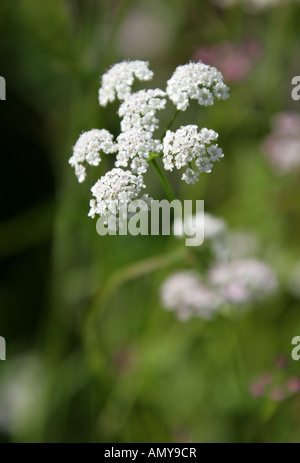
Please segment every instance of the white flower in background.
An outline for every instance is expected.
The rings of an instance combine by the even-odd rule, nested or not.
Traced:
[[[189,216],[184,218],[183,221],[181,217],[175,218],[173,225],[173,231],[174,235],[178,237],[182,237],[186,235],[191,236],[195,229],[202,226],[204,220],[204,239],[209,240],[213,240],[222,237],[226,234],[227,228],[225,221],[214,216],[208,213],[204,212]]]
[[[125,206],[130,202],[140,198],[141,189],[145,188],[143,181],[143,177],[135,175],[130,171],[126,171],[119,168],[113,168],[113,169],[100,178],[91,189],[92,193],[95,199],[91,199],[89,217],[90,215],[93,219],[97,213],[100,216],[111,214],[115,215],[120,210],[121,206]]]
[[[31,354],[10,360],[9,364],[1,374],[0,383],[0,429],[10,432],[25,432],[29,425],[33,423],[39,411],[37,404],[41,403],[45,399],[43,395],[45,391],[45,384],[43,381],[44,375],[43,366],[38,358]]]
[[[158,153],[162,151],[162,145],[160,141],[152,138],[152,133],[148,131],[131,129],[125,132],[121,132],[117,139],[117,146],[118,152],[115,164],[116,167],[127,167],[131,159],[132,161],[130,166],[133,173],[140,174],[145,173],[148,167],[147,159],[152,151]]]
[[[155,9],[149,8],[145,9],[141,4],[135,8],[131,8],[128,13],[124,18],[120,27],[118,35],[118,40],[119,55],[126,57],[138,58],[143,55],[147,59],[167,56],[169,47],[175,32],[175,25],[176,19],[170,13],[169,5],[163,2],[155,2]]]
[[[250,231],[237,229],[229,232],[227,236],[226,244],[228,256],[231,260],[243,259],[251,256],[258,255],[260,251],[260,243],[258,238],[255,234]]]
[[[169,97],[174,103],[178,110],[185,111],[189,105],[189,100],[192,99],[197,100],[200,105],[207,106],[214,104],[214,98],[226,100],[229,96],[229,87],[224,83],[222,73],[213,67],[200,62],[196,63],[191,62],[191,63],[177,67],[173,75],[167,83],[167,93]]]
[[[113,102],[117,98],[120,100],[125,100],[131,93],[131,89],[135,79],[136,78],[142,81],[149,81],[153,76],[153,72],[149,68],[149,63],[145,61],[135,60],[133,61],[126,61],[113,65],[102,77],[101,86],[99,90],[99,102],[101,106],[106,106],[109,102]]]
[[[236,229],[220,235],[215,239],[211,243],[212,247],[216,260],[220,263],[227,263],[231,261],[243,259],[258,255],[261,251],[260,246],[261,244],[258,239],[257,236],[250,231],[246,230],[242,230]]]
[[[262,301],[275,292],[278,286],[277,278],[272,268],[265,263],[261,261],[253,259],[240,260],[232,261],[226,264],[215,264],[213,268],[205,275],[205,279],[203,282],[201,275],[195,272],[189,271],[183,271],[172,274],[168,276],[162,285],[160,292],[162,305],[169,311],[174,311],[178,319],[182,320],[186,320],[192,317],[200,317],[208,320],[212,319],[219,313],[223,312],[226,306],[242,306],[257,302]]]
[[[276,276],[272,268],[265,263],[254,259],[244,259],[230,262],[227,264],[217,264],[209,271],[209,277],[211,285],[219,289],[222,293],[224,297],[229,303],[236,304],[247,304],[256,301],[262,300],[276,291],[278,284]]]
[[[198,179],[199,173],[205,172],[210,173],[213,166],[213,162],[219,161],[224,155],[221,148],[211,143],[217,139],[218,135],[215,131],[204,128],[198,132],[198,127],[194,125],[181,126],[176,132],[168,130],[163,141],[163,159],[164,169],[172,171],[174,167],[178,169],[183,167],[187,167],[185,174],[181,178],[188,183],[195,183]],[[196,170],[190,164],[195,161]]]
[[[282,174],[293,173],[295,170],[300,171],[300,136],[299,139],[285,138],[277,139],[271,147],[270,143],[267,149],[267,154],[268,158],[278,174]]]
[[[173,273],[165,280],[161,288],[161,300],[165,310],[174,311],[178,319],[182,321],[186,320],[192,317],[198,317],[207,320],[214,319],[223,302],[223,298],[215,291],[209,288],[202,283],[200,277],[197,273],[189,271]]]
[[[144,129],[151,132],[157,129],[159,125],[159,120],[155,117],[156,111],[164,109],[166,105],[165,92],[157,88],[158,89],[141,90],[126,97],[125,101],[121,104],[118,112],[119,116],[123,118],[121,122],[121,130],[124,132],[130,130],[137,130]]]
[[[69,161],[69,162],[75,169],[75,173],[80,183],[84,181],[86,176],[86,168],[83,163],[86,163],[92,166],[98,166],[101,160],[100,153],[101,151],[107,154],[116,152],[116,146],[113,140],[112,134],[108,131],[104,129],[98,130],[99,129],[94,129],[81,134],[73,148],[73,154]]]
[[[264,151],[267,158],[279,175],[280,174],[284,174],[296,172],[299,172],[300,168],[300,117],[297,113],[291,112],[284,112],[276,115],[272,122],[272,132],[265,140],[263,146]]]

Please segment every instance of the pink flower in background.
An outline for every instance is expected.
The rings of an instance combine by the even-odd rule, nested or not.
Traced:
[[[300,170],[300,117],[297,113],[291,112],[284,112],[276,115],[272,122],[272,131],[266,138],[263,144],[263,149],[266,157],[273,166],[277,173],[281,174],[285,174]]]
[[[274,362],[274,366],[278,369],[284,369],[286,368],[288,364],[288,360],[286,356],[282,355],[281,355],[277,357]]]
[[[265,387],[271,384],[273,380],[273,378],[272,374],[268,372],[263,372],[259,379],[260,383],[263,387]]]
[[[270,372],[263,372],[249,385],[249,391],[252,396],[258,398],[264,398],[276,402],[282,402],[300,391],[300,378],[296,376],[287,376],[286,369],[288,365],[287,357],[280,355],[275,360],[273,370]]]
[[[251,384],[249,388],[249,390],[252,396],[255,397],[262,397],[264,394],[264,389],[260,384],[259,382],[254,382],[256,383]]]
[[[236,44],[228,42],[220,43],[222,44],[198,47],[192,59],[207,62],[216,67],[221,71],[224,77],[224,80],[233,83],[242,81],[250,74],[261,55],[262,50],[257,41],[249,40],[240,44]]]
[[[278,386],[276,386],[270,390],[270,396],[271,400],[276,401],[274,402],[279,402],[283,401],[286,397],[285,392],[282,387]]]
[[[273,129],[278,135],[287,136],[289,135],[295,137],[299,136],[300,126],[300,118],[298,114],[294,112],[283,112],[278,114],[277,114],[273,121]]]
[[[297,377],[290,377],[287,381],[286,387],[287,387],[288,392],[292,393],[296,393],[300,391],[300,379]]]
[[[261,374],[257,380],[256,380],[250,385],[249,390],[252,396],[257,397],[262,397],[265,393],[266,387],[270,385],[272,383],[273,379],[272,375],[268,372],[266,372]]]

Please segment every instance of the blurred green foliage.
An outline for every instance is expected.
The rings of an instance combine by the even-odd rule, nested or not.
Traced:
[[[250,382],[263,370],[269,369],[278,354],[290,356],[292,336],[300,335],[299,302],[283,288],[274,299],[233,320],[222,317],[211,323],[197,320],[181,323],[162,309],[159,299],[160,283],[171,270],[198,266],[197,258],[173,237],[98,237],[94,221],[87,218],[90,189],[98,174],[110,167],[103,162],[98,172],[83,185],[78,184],[68,163],[72,146],[82,130],[105,127],[117,135],[119,122],[114,104],[103,110],[98,106],[97,95],[100,74],[111,64],[125,58],[151,59],[151,67],[155,72],[154,84],[162,87],[177,65],[189,62],[197,47],[230,41],[238,44],[248,38],[258,40],[263,54],[252,73],[241,82],[232,86],[230,100],[200,110],[194,105],[178,119],[178,123],[195,123],[217,130],[226,158],[194,186],[182,185],[177,175],[168,176],[179,198],[205,200],[206,210],[226,219],[230,227],[250,230],[259,236],[262,256],[272,263],[284,282],[299,256],[300,217],[299,208],[300,190],[298,174],[282,177],[276,176],[262,154],[261,143],[270,130],[270,118],[277,112],[287,110],[299,111],[299,104],[290,100],[291,77],[299,74],[300,7],[292,3],[253,15],[248,14],[240,7],[220,10],[209,1],[191,0],[42,0],[0,0],[0,73],[7,81],[7,102],[1,102],[2,196],[3,209],[0,228],[1,285],[0,335],[7,340],[7,361],[0,363],[0,441],[18,442],[299,442],[300,397],[296,396],[280,404],[251,397],[248,390]],[[149,40],[131,55],[129,46],[139,39],[123,25],[138,13],[144,17],[158,18],[159,43],[149,44]],[[147,174],[150,196],[160,200],[164,194],[153,172]],[[5,404],[4,386],[11,391],[11,401],[19,406]],[[300,367],[295,361],[289,368],[297,375]]]

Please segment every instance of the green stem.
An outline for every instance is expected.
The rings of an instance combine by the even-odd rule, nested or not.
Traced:
[[[147,163],[150,164],[154,159],[158,158],[163,157],[163,154],[161,153],[156,153],[152,151],[151,151],[148,158],[147,159]]]
[[[156,152],[151,152],[147,162],[152,164],[157,174],[166,193],[167,197],[170,202],[177,198],[176,197],[168,181],[156,160],[156,158],[161,157],[162,157],[162,154],[154,153]],[[173,116],[165,129],[163,134],[161,138],[161,142],[162,141],[170,127],[171,127],[173,123],[177,117],[179,113],[179,110],[176,110]]]
[[[188,252],[186,247],[180,247],[164,255],[151,257],[142,261],[136,262],[120,269],[114,272],[101,288],[97,292],[94,296],[91,306],[87,312],[83,321],[83,338],[85,342],[85,350],[88,363],[93,375],[101,380],[101,373],[105,364],[106,360],[102,350],[101,342],[99,338],[99,323],[104,315],[110,299],[120,288],[121,286],[129,281],[135,280],[145,275],[147,275],[164,268],[173,267],[175,263],[184,261],[189,262],[193,259],[193,255]]]
[[[168,181],[160,167],[155,158],[154,157],[151,161],[151,163],[153,166],[159,178],[164,189],[168,199],[170,202],[174,200],[176,197]]]
[[[161,138],[161,142],[165,136],[167,132],[170,128],[174,122],[178,115],[180,111],[181,110],[176,110],[173,116],[165,129]]]

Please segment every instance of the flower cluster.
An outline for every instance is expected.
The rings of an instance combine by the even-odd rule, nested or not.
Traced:
[[[194,316],[208,320],[214,319],[217,312],[224,302],[222,298],[214,291],[202,283],[200,276],[196,273],[188,271],[184,272],[178,272],[171,275],[165,280],[161,288],[161,298],[163,306],[170,311],[174,311],[178,319],[182,321],[187,320]]]
[[[98,166],[101,160],[101,154],[116,154],[115,165],[112,171],[100,178],[92,188],[94,198],[91,202],[90,216],[107,214],[121,203],[120,198],[137,199],[144,185],[142,177],[153,159],[162,157],[164,170],[186,168],[182,178],[186,183],[196,183],[201,172],[210,172],[214,162],[219,160],[224,156],[222,151],[215,142],[219,136],[215,131],[204,128],[199,131],[196,125],[188,125],[173,132],[168,130],[161,139],[155,138],[154,133],[159,127],[157,112],[165,109],[168,96],[179,110],[186,110],[190,99],[196,99],[200,105],[212,105],[215,98],[224,99],[228,97],[228,87],[224,84],[222,74],[216,68],[200,63],[191,63],[178,67],[168,82],[166,92],[158,88],[133,92],[132,87],[135,79],[149,81],[153,75],[148,62],[136,60],[122,62],[111,67],[102,77],[99,93],[99,104],[105,106],[116,99],[120,100],[118,114],[121,119],[121,133],[115,138],[105,129],[99,130],[95,129],[81,134],[73,149],[73,154],[69,162],[75,169],[75,173],[80,183],[86,179],[86,165]],[[156,163],[156,169],[160,168]]]
[[[121,105],[118,112],[119,116],[123,118],[121,122],[121,132],[117,139],[117,147],[118,153],[116,159],[116,167],[127,167],[131,159],[130,167],[133,173],[139,174],[144,174],[147,170],[148,166],[147,159],[151,152],[161,152],[162,146],[161,141],[153,138],[153,133],[158,127],[159,121],[156,117],[156,111],[164,109],[166,104],[165,93],[159,89],[140,90],[130,95]]]
[[[178,169],[189,166],[181,178],[187,182],[194,184],[198,179],[199,173],[204,172],[210,173],[214,162],[218,161],[224,156],[222,149],[212,142],[218,139],[218,135],[215,131],[204,128],[198,132],[198,128],[195,124],[182,127],[175,132],[168,130],[163,142],[163,161],[165,169],[172,171],[175,166]],[[197,171],[192,168],[192,161],[194,161]]]
[[[227,99],[229,96],[229,88],[224,83],[222,73],[213,67],[200,62],[196,63],[191,63],[178,67],[171,78],[167,83],[167,94],[179,110],[185,111],[189,105],[189,100],[192,99],[197,100],[200,105],[207,106],[214,104],[214,98],[221,99]]]
[[[147,159],[152,151],[157,152],[161,151],[162,147],[160,141],[152,138],[151,132],[131,130],[126,132],[122,132],[117,139],[118,153],[116,157],[116,167],[127,167],[130,160],[132,160],[130,167],[133,173],[139,174],[143,174],[147,171],[149,164],[147,163]]]
[[[114,153],[117,149],[113,141],[113,136],[105,129],[100,130],[94,129],[90,131],[82,133],[75,145],[73,149],[73,154],[69,161],[69,162],[75,169],[75,173],[80,183],[84,181],[86,176],[86,168],[84,162],[92,166],[98,166],[101,160],[100,153],[102,151],[106,154]]]
[[[89,216],[94,217],[96,213],[101,216],[106,215],[111,213],[116,214],[116,207],[120,211],[121,206],[126,204],[139,198],[141,190],[145,187],[142,176],[138,176],[119,168],[114,168],[98,180],[91,190],[93,195],[96,199],[91,200]]]
[[[205,276],[201,278],[200,274],[188,272],[179,272],[172,274],[166,279],[161,288],[161,300],[163,305],[166,309],[175,311],[177,317],[181,320],[186,320],[194,316],[200,317],[206,319],[212,319],[227,306],[246,306],[258,301],[262,301],[273,293],[277,288],[277,280],[273,270],[266,263],[253,259],[246,259],[242,261],[233,261],[226,265],[217,265],[210,270]]]
[[[155,117],[156,111],[164,109],[166,105],[166,98],[165,100],[166,93],[157,88],[158,89],[141,90],[128,96],[121,105],[118,112],[119,116],[123,117],[121,124],[122,131],[135,130],[141,130],[143,129],[150,132],[154,132],[159,126],[159,120]]]
[[[232,304],[247,304],[253,302],[262,300],[269,295],[275,292],[277,288],[277,279],[272,269],[265,263],[255,259],[243,259],[230,262],[227,264],[217,264],[210,270],[209,277],[211,284],[215,287],[217,287],[227,301]]]
[[[234,236],[236,241],[239,233],[228,232],[225,221],[207,213],[201,212],[184,219],[184,223],[181,218],[174,220],[173,231],[176,236],[181,236],[192,233],[196,227],[204,226],[204,239],[207,240],[208,249],[211,249],[213,262],[206,271],[200,273],[196,271],[178,271],[168,276],[162,285],[160,293],[162,305],[166,310],[173,311],[179,320],[187,320],[193,317],[200,317],[210,321],[220,313],[240,309],[247,309],[257,302],[262,302],[275,293],[278,287],[278,280],[274,270],[269,264],[252,256],[246,255],[243,248],[238,254],[235,249],[233,254],[229,237]],[[242,238],[239,248],[248,246],[251,235]],[[250,243],[254,252],[256,248]]]
[[[149,68],[149,63],[142,61],[136,60],[134,61],[130,61],[118,63],[111,67],[111,69],[103,75],[100,89],[99,90],[99,102],[101,106],[105,106],[109,103],[115,101],[116,97],[120,100],[123,100],[131,94],[131,89],[135,78],[136,78],[142,81],[149,81],[153,76],[153,72]]]

